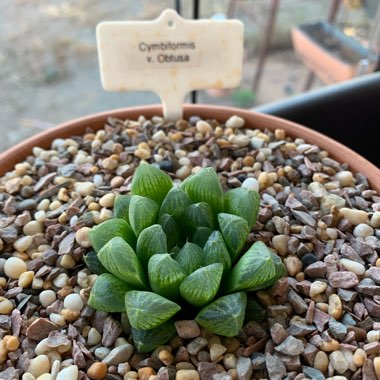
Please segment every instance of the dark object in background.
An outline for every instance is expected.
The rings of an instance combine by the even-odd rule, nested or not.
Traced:
[[[376,72],[337,84],[327,86],[321,89],[299,95],[283,100],[256,107],[252,110],[281,117],[298,123],[327,135],[349,147],[379,167],[380,163],[380,72]]]

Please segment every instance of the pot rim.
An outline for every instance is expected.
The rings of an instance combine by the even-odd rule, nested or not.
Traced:
[[[333,139],[306,127],[282,118],[245,109],[230,107],[195,104],[185,104],[183,108],[184,112],[184,118],[195,115],[224,122],[232,115],[236,115],[245,119],[246,125],[251,128],[268,129],[272,131],[278,128],[285,129],[287,136],[304,139],[306,143],[315,144],[328,152],[330,157],[341,163],[347,163],[352,172],[365,174],[370,183],[370,187],[380,193],[380,170],[376,166],[354,151]],[[162,105],[147,105],[134,107],[109,110],[74,119],[56,126],[31,137],[0,154],[0,176],[14,169],[15,164],[19,163],[26,159],[32,152],[33,147],[41,147],[48,150],[52,141],[57,138],[65,138],[75,135],[83,134],[88,126],[96,130],[102,128],[109,117],[124,119],[137,119],[141,114],[147,117],[162,116]]]

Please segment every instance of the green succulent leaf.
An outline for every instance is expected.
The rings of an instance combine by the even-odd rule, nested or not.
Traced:
[[[179,298],[180,294],[179,286],[186,277],[186,275],[180,264],[172,258],[170,254],[166,253],[167,254],[156,254],[151,257],[148,264],[148,272],[150,284],[153,291],[169,299],[175,300]]]
[[[213,231],[203,248],[204,255],[204,259],[203,261],[204,265],[207,265],[215,263],[222,263],[224,270],[224,276],[228,273],[231,267],[231,258],[223,238],[222,234],[218,231]]]
[[[173,248],[181,239],[181,231],[179,226],[175,219],[170,215],[168,214],[163,214],[159,219],[159,223],[162,227],[165,234],[167,238],[167,245],[169,250]]]
[[[125,300],[126,309],[131,326],[135,329],[149,330],[158,327],[167,321],[177,313],[181,308],[179,305],[155,293],[144,291],[133,290],[126,293]]]
[[[252,297],[248,296],[247,299],[247,304],[245,312],[245,318],[244,323],[248,323],[250,321],[254,321],[260,323],[264,322],[266,319],[266,310]]]
[[[203,265],[203,250],[197,245],[188,241],[182,248],[176,256],[176,260],[180,265],[186,274],[187,276],[199,268]]]
[[[145,273],[135,253],[129,244],[120,237],[118,236],[111,239],[98,253],[98,257],[103,266],[111,273],[122,280],[141,289],[145,289],[148,288],[148,284]]]
[[[127,291],[133,290],[133,287],[115,276],[109,273],[104,273],[99,276],[96,280],[94,285],[92,288],[88,302],[89,306],[95,309],[104,311],[109,312],[121,312],[125,311],[125,295]]]
[[[201,307],[207,304],[214,299],[219,289],[223,271],[223,265],[220,263],[215,263],[198,269],[192,273],[181,283],[180,288],[181,295],[187,302],[196,307]]]
[[[135,172],[132,180],[131,187],[131,191],[133,195],[139,195],[145,197],[147,197],[156,202],[160,205],[169,191],[172,187],[173,183],[170,177],[166,173],[155,167],[146,163],[141,163]]]
[[[200,227],[196,229],[192,235],[192,239],[191,239],[193,243],[203,248],[213,231],[210,229],[206,227]]]
[[[131,333],[134,345],[139,353],[144,353],[151,352],[156,348],[163,345],[171,339],[176,333],[176,329],[173,321],[168,321],[163,324],[153,329],[147,330],[136,329],[132,328]]]
[[[224,196],[220,181],[216,172],[214,168],[210,167],[202,169],[197,173],[189,177],[183,182],[181,186],[182,188],[194,203],[205,202],[209,204],[216,214],[223,212],[223,200]]]
[[[205,227],[213,230],[214,226],[214,216],[213,211],[210,205],[204,202],[193,204],[187,207],[183,215],[183,220],[185,229],[189,232],[190,231],[194,231],[200,227]]]
[[[226,192],[224,198],[224,211],[227,213],[236,215],[241,217],[245,219],[248,225],[250,231],[254,225],[256,221],[259,210],[260,200],[260,196],[258,192],[253,190],[249,190],[245,188],[241,187],[239,188],[232,189]]]
[[[217,215],[220,228],[222,234],[231,256],[232,261],[234,261],[238,258],[241,251],[245,243],[248,236],[249,232],[248,224],[246,220],[238,216],[230,214],[225,213],[221,213]]]
[[[129,224],[129,207],[132,196],[130,195],[125,195],[117,194],[114,201],[113,211],[114,213],[114,217],[117,218],[126,220]]]
[[[155,223],[157,218],[159,207],[158,203],[153,200],[149,198],[137,195],[133,195],[131,200],[129,208],[129,217],[132,228],[137,237],[141,232],[141,231]]]
[[[179,220],[187,207],[191,205],[192,201],[190,199],[182,189],[178,187],[173,187],[168,193],[162,203],[159,212],[159,216],[166,214],[171,215],[174,219]]]
[[[163,229],[161,225],[155,224],[144,229],[140,234],[137,240],[136,249],[136,253],[139,260],[144,267],[147,267],[150,258],[155,254],[164,253],[168,252],[167,243],[167,239]]]
[[[232,270],[225,287],[225,293],[230,293],[243,290],[248,291],[258,290],[267,287],[267,283],[273,281],[276,275],[276,270],[271,251],[260,241],[256,241],[240,259]]]
[[[281,259],[278,255],[273,252],[270,251],[270,252],[273,262],[275,270],[275,274],[272,278],[268,278],[268,280],[262,284],[260,285],[260,289],[263,289],[272,286],[279,279],[285,276],[287,272],[286,268]],[[250,291],[259,290],[255,288],[251,288],[246,291]]]
[[[216,334],[224,336],[231,337],[238,335],[242,327],[244,319],[247,297],[243,291],[238,293],[230,294],[219,298],[203,308],[198,314],[195,319],[198,324],[210,331]]]
[[[106,268],[101,264],[95,251],[89,251],[88,254],[83,257],[85,263],[89,269],[91,273],[99,275],[103,273],[107,273],[108,272]]]
[[[93,227],[89,232],[89,239],[93,248],[97,252],[109,241],[113,238],[117,236],[121,237],[126,241],[133,247],[135,247],[136,241],[136,237],[130,225],[124,220],[115,218],[105,221],[98,225]]]

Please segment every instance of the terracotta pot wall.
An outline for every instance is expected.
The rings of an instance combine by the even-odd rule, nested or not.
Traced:
[[[233,115],[239,115],[245,119],[247,127],[252,128],[267,129],[273,131],[277,128],[281,128],[285,130],[288,136],[302,138],[308,143],[315,144],[328,151],[331,157],[338,161],[347,163],[353,172],[359,172],[365,174],[369,180],[371,188],[380,193],[380,170],[357,153],[326,136],[295,123],[276,117],[235,108],[203,105],[184,105],[184,118],[194,115],[207,119],[214,119],[223,122]],[[14,165],[24,160],[31,154],[33,147],[38,146],[49,150],[52,141],[57,138],[66,138],[75,135],[82,135],[88,127],[97,130],[103,127],[108,117],[136,120],[141,114],[149,118],[155,115],[162,115],[162,106],[144,106],[131,108],[113,110],[73,120],[50,129],[19,144],[0,155],[0,175],[4,175],[8,171],[13,170]]]

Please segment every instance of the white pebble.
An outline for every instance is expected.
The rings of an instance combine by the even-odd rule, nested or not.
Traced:
[[[162,142],[166,140],[166,135],[164,131],[160,130],[156,132],[152,135],[152,140],[156,142]]]
[[[365,272],[365,268],[362,264],[355,261],[344,258],[343,258],[339,260],[339,261],[347,270],[352,272],[359,276],[364,274]]]
[[[69,280],[69,276],[67,274],[63,273],[62,273],[56,277],[53,281],[53,283],[56,287],[61,288],[62,288],[67,285],[67,284]]]
[[[337,173],[336,172],[335,178],[339,183],[341,187],[343,187],[352,186],[355,182],[354,178],[351,172],[349,171],[342,171]]]
[[[154,154],[153,159],[154,157],[155,162],[158,163],[162,161],[163,161],[163,157],[162,156],[158,154]]]
[[[112,208],[114,204],[115,194],[113,193],[108,193],[101,197],[99,201],[100,206],[108,208]]]
[[[45,290],[41,292],[39,296],[39,300],[42,306],[45,308],[52,304],[56,299],[56,295],[54,291],[52,290]]]
[[[96,187],[98,187],[102,185],[103,183],[103,176],[99,174],[95,174],[93,178],[93,182]]]
[[[95,189],[95,184],[91,182],[76,182],[74,186],[76,192],[83,196],[91,195]]]
[[[362,223],[356,226],[353,231],[354,236],[359,237],[366,238],[364,237],[372,236],[374,233],[374,229],[370,226],[366,224]]]
[[[340,374],[342,374],[347,371],[349,366],[346,360],[346,359],[340,350],[339,350],[332,352],[329,357],[330,363],[336,371]]]
[[[23,374],[22,379],[23,380],[36,380],[36,378],[31,374],[27,372]]]
[[[302,143],[298,145],[296,149],[298,152],[303,153],[305,152],[312,147],[312,145],[303,143]]]
[[[201,120],[199,120],[196,124],[196,128],[199,132],[203,134],[210,133],[212,130],[212,128],[210,124],[205,121]]]
[[[46,212],[43,210],[39,210],[41,211],[37,211],[34,215],[34,218],[37,222],[42,223],[46,220]]]
[[[51,204],[50,202],[49,209],[49,210],[53,211],[57,209],[62,206],[62,203],[60,201],[57,200],[53,201]]]
[[[240,128],[244,126],[245,122],[245,120],[239,116],[233,115],[225,122],[225,126],[228,128]]]
[[[175,156],[179,159],[183,157],[186,157],[187,156],[187,152],[184,150],[179,149],[175,151]]]
[[[41,375],[35,380],[53,380],[52,375],[50,373],[46,373]]]
[[[52,312],[49,316],[49,319],[54,323],[55,323],[60,326],[64,326],[66,323],[64,317],[59,314],[53,313]]]
[[[88,273],[84,270],[80,271],[79,271],[77,275],[77,281],[78,285],[79,285],[83,288],[89,287],[88,286]]]
[[[26,235],[30,235],[32,236],[38,233],[42,233],[44,230],[42,223],[41,223],[37,221],[29,221],[23,228],[23,233]]]
[[[190,165],[191,163],[190,159],[186,157],[182,157],[182,158],[178,160],[178,163],[182,166]]]
[[[372,330],[367,333],[367,339],[369,343],[374,342],[376,342],[380,340],[380,331],[376,330]]]
[[[380,228],[380,211],[375,211],[372,216],[371,219],[371,226],[374,228]]]
[[[234,140],[234,144],[237,145],[238,148],[243,148],[249,145],[250,141],[250,138],[248,136],[240,134],[241,135],[237,135]]]
[[[83,164],[87,162],[87,156],[82,153],[78,153],[75,157],[73,161],[74,164],[79,165]]]
[[[327,289],[327,285],[325,282],[319,281],[314,281],[311,285],[310,287],[309,296],[312,298],[317,295],[322,293]]]
[[[87,248],[91,246],[91,244],[89,238],[89,234],[90,228],[88,227],[83,227],[79,229],[76,232],[75,238],[77,243],[82,247]]]
[[[360,210],[343,207],[339,210],[342,216],[348,220],[351,224],[356,226],[357,225],[368,222],[368,216],[367,212]]]
[[[57,376],[56,380],[77,380],[78,378],[79,373],[78,368],[76,365],[70,365],[59,372]]]
[[[99,215],[100,219],[102,222],[113,218],[113,211],[105,208],[102,208]]]
[[[87,340],[87,344],[91,346],[97,345],[97,344],[101,342],[102,337],[101,335],[96,328],[92,327],[89,331],[88,333]]]
[[[50,362],[49,358],[45,355],[38,355],[36,358],[32,359],[28,367],[27,372],[31,373],[33,375],[37,378],[41,375],[50,371]]]
[[[47,211],[49,209],[50,201],[49,199],[45,199],[40,202],[39,203],[37,207],[37,210],[42,211]]]
[[[182,166],[181,168],[176,171],[176,175],[179,179],[183,180],[188,177],[191,173],[191,168],[187,166]]]
[[[313,193],[313,195],[317,197],[321,197],[327,194],[327,191],[323,185],[319,182],[311,182],[308,186],[308,190]]]
[[[248,190],[252,190],[259,191],[259,183],[256,178],[251,177],[247,177],[243,182],[241,186],[248,189]]]
[[[251,148],[256,149],[260,149],[264,145],[265,141],[262,139],[258,137],[252,137],[250,140],[250,144]]]
[[[336,240],[338,238],[338,234],[335,228],[326,228],[326,232],[330,239],[332,240]]]
[[[51,358],[51,360],[52,364],[51,373],[54,380],[56,379],[59,372],[61,363],[61,359],[57,359],[53,361]],[[59,355],[58,352],[57,354]]]
[[[80,295],[76,293],[74,293],[66,296],[64,302],[64,307],[71,310],[80,311],[83,309],[84,305],[83,301]]]
[[[18,279],[22,273],[26,272],[27,270],[27,264],[22,259],[15,257],[11,257],[9,258],[8,258],[4,265],[4,272],[6,276],[12,279]]]
[[[32,289],[42,289],[44,283],[42,278],[38,277],[34,277],[32,283]]]
[[[26,251],[29,247],[33,241],[33,237],[31,236],[23,236],[14,242],[13,245],[16,250],[20,252]]]

